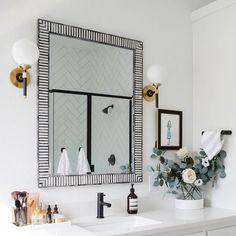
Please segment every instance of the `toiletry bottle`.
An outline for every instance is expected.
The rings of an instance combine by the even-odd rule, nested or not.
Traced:
[[[54,208],[53,214],[59,214],[57,204],[56,204]]]
[[[47,212],[47,223],[50,223],[48,224],[52,223],[52,213],[50,205],[48,205]]]
[[[40,214],[40,209],[38,208],[36,208],[33,213],[31,220],[32,224],[35,225],[43,224],[43,219],[41,215]]]
[[[47,212],[46,208],[43,203],[42,201],[40,204],[40,214],[42,218],[43,224],[47,223]]]
[[[131,186],[130,193],[127,198],[127,210],[128,214],[137,214],[138,210],[138,198],[136,194],[134,193],[135,191],[134,187],[133,189],[134,184],[131,184],[132,188]]]
[[[56,221],[55,218],[56,220],[58,213],[59,215],[57,204],[56,204],[53,211],[52,219],[53,223],[56,223]]]

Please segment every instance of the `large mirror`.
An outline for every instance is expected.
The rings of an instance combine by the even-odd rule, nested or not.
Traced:
[[[38,141],[39,187],[78,185],[109,183],[136,182],[142,181],[142,72],[143,68],[142,61],[142,42],[62,24],[39,19],[38,24],[38,43],[40,54],[38,70],[39,76],[39,97],[38,101],[39,123]]]

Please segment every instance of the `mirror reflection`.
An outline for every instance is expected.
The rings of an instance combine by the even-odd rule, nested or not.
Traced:
[[[92,174],[123,173],[132,172],[133,168],[133,83],[133,69],[134,59],[133,50],[107,45],[59,35],[50,34],[50,41],[49,112],[49,157],[51,175],[77,175]]]

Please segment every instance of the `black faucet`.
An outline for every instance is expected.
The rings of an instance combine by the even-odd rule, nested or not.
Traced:
[[[105,194],[103,193],[97,193],[97,218],[104,218],[104,206],[106,206],[110,208],[111,206],[111,204],[109,203],[104,202],[104,198]]]

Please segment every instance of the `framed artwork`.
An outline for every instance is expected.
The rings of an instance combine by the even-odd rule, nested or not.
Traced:
[[[175,111],[171,110],[157,109],[157,145],[158,149],[163,150],[177,150],[181,148],[182,148],[182,111]]]

